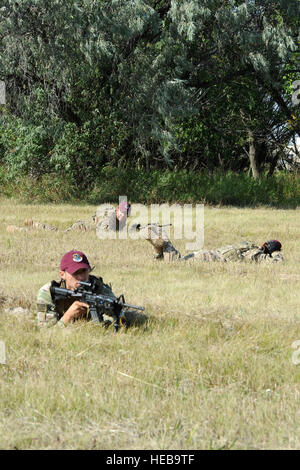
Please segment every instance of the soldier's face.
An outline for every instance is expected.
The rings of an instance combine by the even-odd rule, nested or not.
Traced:
[[[75,273],[71,274],[66,271],[60,271],[60,274],[61,278],[65,280],[67,289],[74,290],[80,286],[79,282],[85,282],[88,280],[89,274],[89,270],[87,269],[80,269],[75,272]]]
[[[127,214],[122,212],[121,212],[117,207],[116,212],[116,216],[119,221],[121,221],[128,216],[125,215]]]

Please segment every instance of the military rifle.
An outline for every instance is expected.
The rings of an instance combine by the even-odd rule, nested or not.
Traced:
[[[164,224],[162,225],[156,222],[157,223],[151,223],[145,224],[143,227],[139,222],[138,224],[134,224],[130,227],[130,231],[135,231],[139,232],[141,230],[145,228],[150,228],[148,227],[154,226],[158,228],[160,228],[172,226],[172,224]]]
[[[51,294],[54,300],[65,299],[69,298],[87,303],[89,307],[88,317],[95,323],[100,323],[105,322],[103,315],[105,314],[113,318],[114,331],[117,332],[120,326],[120,322],[122,311],[127,308],[144,311],[144,307],[136,306],[126,303],[123,294],[118,297],[109,296],[95,293],[92,284],[88,282],[79,282],[80,286],[75,291],[64,288],[52,286],[51,289]]]

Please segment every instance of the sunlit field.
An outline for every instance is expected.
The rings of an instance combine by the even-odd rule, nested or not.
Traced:
[[[212,249],[227,244],[247,240],[260,244],[272,238],[281,241],[286,262],[282,264],[267,264],[179,262],[167,263],[153,260],[151,244],[143,240],[99,240],[94,230],[83,232],[63,232],[69,225],[79,219],[89,219],[96,211],[96,206],[52,205],[25,205],[3,199],[0,203],[1,216],[0,339],[6,347],[6,364],[0,365],[0,449],[19,449],[295,449],[300,447],[299,423],[300,419],[300,366],[293,363],[296,353],[291,344],[300,339],[300,243],[300,210],[245,209],[205,207],[204,248]],[[117,332],[86,322],[78,322],[64,329],[54,327],[42,330],[37,329],[35,317],[37,290],[48,281],[59,278],[59,263],[63,254],[72,249],[85,251],[96,274],[112,285],[115,294],[124,294],[127,302],[145,307],[147,323]],[[57,226],[58,232],[32,230],[10,233],[5,230],[7,225],[21,225],[29,218]],[[186,240],[173,240],[182,254],[186,253]],[[25,307],[30,313],[11,313],[13,307]]]

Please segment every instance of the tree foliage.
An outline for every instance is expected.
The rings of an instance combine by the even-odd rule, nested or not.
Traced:
[[[291,98],[291,80],[299,78],[299,1],[295,0],[89,0],[2,0],[0,11],[0,78],[6,82],[8,105],[1,110],[1,158],[13,174],[19,171],[37,175],[53,171],[79,178],[83,175],[89,180],[106,165],[145,168],[161,168],[166,166],[195,169],[203,167],[211,169],[218,167],[242,171],[249,168],[249,152],[252,141],[257,169],[273,171],[290,139],[299,132],[299,109],[293,108]]]

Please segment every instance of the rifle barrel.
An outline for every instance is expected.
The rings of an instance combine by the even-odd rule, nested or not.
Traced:
[[[138,310],[144,311],[145,309],[144,307],[131,305],[126,303],[124,303],[123,302],[122,307],[132,308]]]

